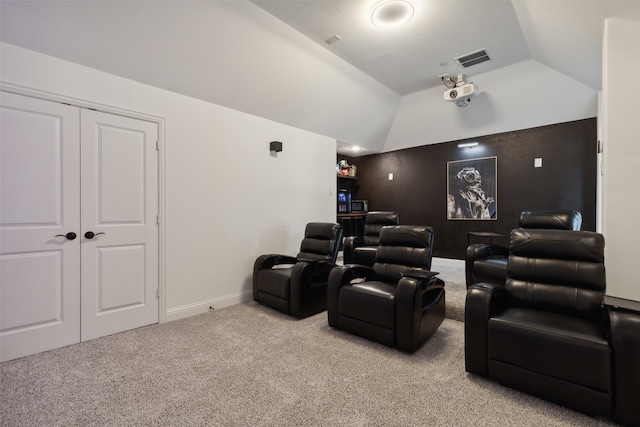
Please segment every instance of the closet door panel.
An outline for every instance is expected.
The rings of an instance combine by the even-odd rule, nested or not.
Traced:
[[[145,121],[88,110],[82,110],[82,293],[82,341],[158,322],[158,227],[157,223],[158,203],[158,178],[157,125]],[[94,233],[88,238],[86,232]]]
[[[1,92],[0,185],[0,360],[7,360],[158,322],[158,179],[157,124],[38,99]]]
[[[99,170],[95,171],[98,195],[97,204],[98,223],[102,225],[111,224],[122,224],[139,225],[145,223],[145,188],[145,146],[147,139],[144,132],[133,129],[123,129],[107,126],[103,124],[98,129],[97,136],[97,144],[94,161]]]
[[[0,360],[7,360],[79,342],[80,336],[80,209],[79,184],[80,174],[79,109],[71,106],[8,93],[0,92],[1,111],[0,158]]]

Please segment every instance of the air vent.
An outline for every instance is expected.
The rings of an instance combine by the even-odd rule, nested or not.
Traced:
[[[462,56],[455,58],[456,61],[464,68],[465,68],[490,60],[486,50],[482,49],[472,53]]]
[[[339,35],[335,35],[325,40],[325,43],[328,45],[330,45],[337,42],[341,40],[341,38]]]

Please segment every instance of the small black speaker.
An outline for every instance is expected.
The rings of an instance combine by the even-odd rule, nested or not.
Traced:
[[[279,152],[283,151],[282,150],[282,142],[277,141],[274,141],[270,142],[270,151]]]

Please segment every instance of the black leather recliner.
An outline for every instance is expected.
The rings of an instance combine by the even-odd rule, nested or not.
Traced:
[[[468,288],[465,309],[465,365],[468,372],[494,379],[506,385],[587,414],[612,418],[625,424],[640,425],[640,411],[636,409],[640,390],[640,372],[637,362],[640,358],[640,315],[608,308],[602,303],[605,291],[604,237],[595,232],[521,228],[511,231],[506,285],[478,283]]]
[[[375,262],[375,257],[380,238],[380,232],[382,227],[390,225],[399,225],[399,214],[396,212],[372,211],[367,214],[364,227],[363,237],[355,236],[350,236],[345,238],[343,246],[343,258],[344,264],[358,264],[372,267]]]
[[[330,271],[334,268],[342,233],[342,227],[335,223],[308,223],[305,230],[305,236],[301,243],[300,251],[296,257],[276,254],[270,254],[262,255],[255,260],[253,272],[253,300],[285,313],[301,318],[307,317],[326,310],[327,281]]]
[[[436,273],[430,271],[434,236],[432,228],[425,226],[384,226],[380,234],[380,244],[376,253],[376,261],[373,267],[358,265],[348,265],[335,268],[329,276],[327,307],[329,325],[406,352],[412,353],[422,346],[444,320],[445,310],[445,297],[444,282],[435,277]]]
[[[504,284],[506,279],[506,272],[508,248],[502,246],[490,244],[471,244],[467,249],[465,259],[465,272],[467,288],[478,282]],[[581,229],[582,217],[580,213],[575,211],[558,210],[560,211],[523,211],[520,216],[518,227],[529,229],[557,229],[577,231]]]

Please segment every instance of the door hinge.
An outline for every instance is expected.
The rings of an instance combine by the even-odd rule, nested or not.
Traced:
[[[158,300],[160,296],[160,291],[158,287],[156,290],[156,296]]]
[[[156,224],[159,225],[160,223],[159,213],[158,215],[157,213],[156,218]]]
[[[159,140],[157,140],[156,143],[156,151],[160,151]]]

